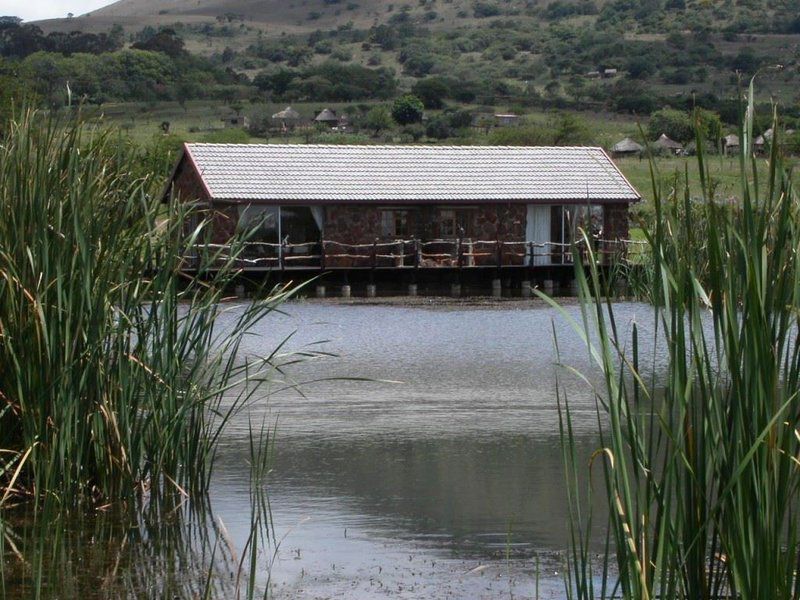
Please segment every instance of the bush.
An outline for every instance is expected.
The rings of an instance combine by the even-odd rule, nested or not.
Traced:
[[[502,14],[497,4],[481,1],[476,1],[473,5],[473,15],[477,18],[483,18],[495,16]]]
[[[449,119],[445,115],[441,115],[429,120],[425,129],[425,133],[428,137],[438,139],[444,139],[451,136],[451,131]]]
[[[472,125],[473,117],[472,113],[467,110],[459,110],[447,114],[450,127],[454,129],[463,129]]]
[[[392,117],[399,125],[408,125],[413,123],[417,123],[421,121],[424,113],[424,106],[421,100],[412,94],[407,94],[396,99],[391,110]]]
[[[425,133],[424,129],[421,125],[417,124],[412,124],[403,128],[401,132],[405,141],[411,141],[416,142],[420,140]]]
[[[364,125],[367,129],[372,130],[376,136],[382,131],[392,128],[394,122],[390,111],[386,106],[380,105],[370,109],[365,118]]]
[[[412,93],[420,99],[425,107],[429,109],[441,109],[444,104],[444,99],[450,94],[450,89],[445,80],[439,77],[431,77],[418,81],[412,88]]]

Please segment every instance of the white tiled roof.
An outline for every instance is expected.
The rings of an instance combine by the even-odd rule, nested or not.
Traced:
[[[536,201],[562,200],[581,201],[635,201],[640,197],[602,149],[585,147],[397,146],[187,144],[188,155],[196,166],[212,198],[222,200],[309,201],[387,201],[391,202]]]

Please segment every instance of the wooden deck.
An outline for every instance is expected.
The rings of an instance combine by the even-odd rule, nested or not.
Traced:
[[[573,245],[564,243],[460,239],[438,239],[434,240],[406,239],[408,240],[377,241],[367,244],[348,244],[331,240],[294,244],[284,243],[248,242],[235,247],[217,244],[196,245],[187,255],[187,272],[201,267],[213,270],[213,265],[235,258],[236,266],[248,272],[297,271],[365,271],[466,270],[547,269],[574,265]],[[610,240],[596,239],[591,241],[592,253],[588,251],[586,242],[576,244],[575,248],[586,265],[592,255],[599,264],[610,265],[626,256],[631,245],[642,243],[628,240]]]

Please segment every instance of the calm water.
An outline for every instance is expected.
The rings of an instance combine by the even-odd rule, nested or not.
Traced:
[[[92,517],[91,524],[67,522],[44,535],[59,533],[66,542],[57,544],[62,575],[46,586],[49,597],[162,597],[164,578],[175,578],[188,598],[201,589],[213,551],[221,587],[230,586],[250,529],[249,424],[277,423],[276,452],[268,489],[277,547],[259,557],[264,585],[269,572],[271,591],[276,598],[535,598],[563,598],[561,552],[567,548],[565,496],[558,429],[555,376],[570,398],[581,451],[587,457],[596,446],[594,399],[588,385],[557,367],[552,328],[556,329],[562,361],[586,373],[593,373],[584,344],[559,313],[542,305],[506,305],[489,309],[409,308],[300,302],[287,306],[287,314],[268,319],[248,341],[247,354],[266,354],[291,334],[286,350],[320,350],[336,356],[314,359],[288,371],[288,381],[300,384],[300,392],[275,384],[272,394],[238,417],[222,443],[211,492],[212,515],[188,525],[176,517],[156,520],[158,526],[120,527],[112,516]],[[622,329],[639,324],[642,356],[653,355],[646,343],[653,328],[653,308],[638,304],[618,304],[614,312]],[[6,587],[12,597],[26,597],[24,563],[10,561],[17,566],[6,570]],[[21,555],[27,557],[24,523],[9,535]],[[191,553],[161,551],[170,546],[192,548]],[[580,320],[580,308],[571,305],[566,312]]]
[[[303,385],[302,393],[281,391],[240,419],[224,444],[214,490],[215,509],[235,539],[244,539],[249,525],[249,471],[246,463],[249,420],[277,420],[277,452],[269,491],[277,537],[282,540],[271,574],[277,597],[327,598],[418,597],[492,598],[513,593],[515,597],[534,597],[538,580],[540,597],[561,597],[563,586],[557,552],[566,549],[566,509],[555,397],[556,373],[571,399],[582,449],[588,455],[595,446],[595,404],[589,386],[557,368],[552,332],[555,325],[563,361],[588,373],[592,372],[584,344],[559,314],[549,308],[435,309],[300,303],[289,306],[290,315],[271,320],[250,340],[249,353],[267,352],[291,333],[290,348],[301,349],[319,340],[328,340],[318,348],[338,355],[305,363],[293,373],[297,382],[352,377],[377,381],[320,381]],[[637,304],[619,304],[614,311],[625,328],[635,319],[644,338],[652,327],[652,308]],[[579,320],[578,306],[567,311]]]

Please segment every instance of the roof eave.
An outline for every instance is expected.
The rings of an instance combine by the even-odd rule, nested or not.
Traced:
[[[230,197],[211,197],[211,201],[220,204],[248,204],[281,205],[303,206],[326,205],[367,205],[386,204],[414,206],[419,205],[469,205],[492,204],[541,204],[545,205],[558,204],[600,204],[635,203],[642,200],[640,195],[625,197],[600,197],[596,198],[576,197],[544,198],[428,198],[370,198],[356,199],[328,198],[324,199],[302,198],[252,198]]]

